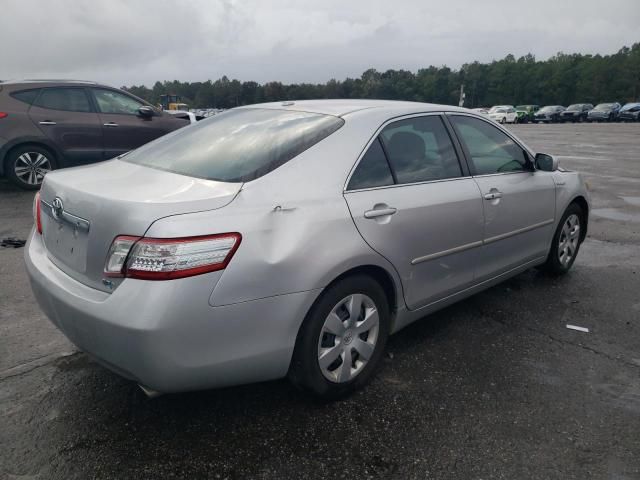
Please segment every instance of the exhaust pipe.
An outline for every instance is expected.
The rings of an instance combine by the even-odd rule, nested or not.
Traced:
[[[149,399],[153,399],[163,395],[163,393],[153,390],[140,384],[138,384],[139,387]]]

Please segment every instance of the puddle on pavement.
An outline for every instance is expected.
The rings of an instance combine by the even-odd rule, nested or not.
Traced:
[[[626,202],[632,205],[636,206],[640,206],[640,197],[632,196],[623,196],[619,197],[621,198]]]
[[[599,217],[606,218],[612,220],[627,222],[640,223],[640,214],[626,213],[614,208],[601,208],[599,209],[593,209],[590,213]]]

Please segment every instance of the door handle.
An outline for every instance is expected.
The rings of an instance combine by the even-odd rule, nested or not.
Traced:
[[[490,192],[484,195],[484,199],[489,200],[498,199],[502,197],[502,193],[500,191],[493,189]]]
[[[39,124],[42,125],[56,125],[57,123],[53,121],[48,121],[49,120],[45,121],[40,121]]]
[[[108,122],[110,123],[104,123],[103,125],[106,127],[116,127],[120,126],[118,124],[113,122]]]
[[[392,207],[385,208],[369,210],[364,213],[364,217],[367,219],[371,219],[386,216],[395,214],[397,211],[397,209]]]

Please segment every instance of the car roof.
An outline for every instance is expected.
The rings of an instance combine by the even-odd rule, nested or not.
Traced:
[[[89,85],[110,88],[115,88],[110,86],[101,84],[97,82],[84,80],[62,79],[19,79],[14,80],[9,80],[0,82],[0,88],[5,86],[12,87],[11,89],[26,87],[27,88],[31,87],[36,88],[41,87],[64,86],[84,86]]]
[[[391,113],[404,114],[430,112],[447,111],[451,111],[468,112],[468,109],[452,106],[417,102],[367,99],[324,99],[317,100],[283,101],[249,105],[237,108],[256,108],[277,109],[308,112],[338,116],[342,117],[348,114],[364,110],[374,110],[379,114],[381,110],[385,110]]]

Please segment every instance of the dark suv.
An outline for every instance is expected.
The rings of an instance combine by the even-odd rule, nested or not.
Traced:
[[[136,148],[160,136],[189,124],[188,120],[180,119],[160,111],[141,99],[118,89],[91,82],[90,81],[25,81],[0,83],[0,173],[22,188],[29,189],[38,189],[45,174],[52,169],[81,165],[109,159]]]
[[[588,116],[588,112],[594,108],[592,104],[571,104],[565,111],[561,112],[560,116],[561,122],[582,122],[586,121]]]

